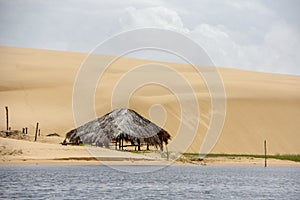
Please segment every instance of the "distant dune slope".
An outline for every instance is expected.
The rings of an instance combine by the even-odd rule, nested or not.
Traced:
[[[230,153],[263,154],[263,142],[266,138],[268,145],[268,154],[300,154],[300,76],[294,76],[252,72],[225,68],[218,68],[224,82],[227,96],[227,107],[225,124],[219,140],[213,150],[214,153]],[[25,126],[29,127],[30,134],[34,134],[34,129],[36,122],[40,123],[42,135],[56,132],[62,135],[74,127],[72,108],[72,99],[73,85],[78,70],[87,55],[82,53],[78,53],[9,47],[0,47],[0,129],[5,129],[5,106],[9,106],[10,116],[10,126],[14,129],[20,129]],[[95,96],[95,105],[97,117],[111,111],[110,100],[114,86],[126,71],[131,70],[140,65],[167,65],[179,71],[191,84],[199,103],[201,113],[199,117],[200,121],[196,136],[188,151],[193,152],[198,152],[209,125],[212,107],[207,88],[203,79],[194,69],[189,66],[182,64],[167,63],[128,58],[121,58],[108,69],[100,80]],[[140,88],[134,92],[128,106],[150,119],[149,109],[155,104],[160,104],[164,106],[167,115],[164,127],[174,138],[180,123],[180,106],[189,106],[192,94],[186,92],[178,82],[174,81],[172,87],[177,87],[179,92],[184,95],[184,100],[180,101],[165,87],[153,84]],[[154,75],[163,76],[167,79],[170,75],[168,71],[151,71],[151,66],[147,72],[149,76]],[[128,94],[120,94],[118,97],[120,101]],[[141,77],[143,72],[136,71],[136,77]],[[159,116],[152,120],[160,125]],[[209,71],[209,68],[202,68]]]

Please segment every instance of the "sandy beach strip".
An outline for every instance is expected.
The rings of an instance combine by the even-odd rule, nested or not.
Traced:
[[[168,161],[165,159],[159,159],[147,156],[148,155],[139,154],[123,151],[118,151],[97,147],[73,146],[63,146],[57,143],[55,144],[29,141],[5,138],[0,138],[0,152],[1,154],[0,165],[167,165],[191,165],[214,166],[264,166],[264,159],[260,158],[244,157],[207,157],[200,161],[188,161],[184,162],[178,161]],[[268,159],[268,166],[295,166],[300,167],[300,163],[286,160]]]

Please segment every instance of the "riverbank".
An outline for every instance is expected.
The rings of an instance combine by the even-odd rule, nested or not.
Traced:
[[[192,165],[215,166],[264,166],[264,159],[259,157],[240,155],[214,155],[216,156],[209,155],[203,159],[195,159],[195,154],[191,154],[194,156],[183,155],[181,158],[171,161],[167,161],[166,158],[161,158],[160,154],[155,152],[149,153],[134,153],[126,151],[117,151],[105,148],[86,146],[64,146],[57,143],[49,143],[52,141],[59,141],[60,138],[49,140],[43,140],[43,142],[36,142],[6,138],[0,138],[0,153],[1,157],[0,161],[0,165],[33,165],[37,164],[42,165]],[[300,162],[296,162],[288,160],[281,160],[272,158],[267,160],[268,166],[300,166]]]

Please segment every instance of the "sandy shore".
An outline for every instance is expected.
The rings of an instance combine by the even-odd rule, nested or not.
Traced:
[[[159,158],[159,155],[146,155],[138,154],[122,151],[118,151],[97,147],[73,146],[63,146],[57,143],[36,142],[4,138],[0,138],[0,154],[1,156],[0,165],[37,165],[35,164],[44,165],[192,165],[215,166],[264,166],[264,159],[247,157],[208,157],[201,161],[186,162],[172,161],[168,161],[165,159]],[[268,166],[296,166],[300,167],[300,162],[287,161],[274,159],[268,159]]]
[[[32,141],[21,140],[6,138],[0,138],[1,162],[2,164],[7,163],[12,163],[16,164],[25,163],[67,163],[77,162],[82,163],[87,162],[91,163],[104,162],[109,162],[113,161],[120,162],[127,161],[131,162],[136,161],[157,161],[153,157],[145,156],[140,154],[136,154],[124,151],[117,151],[109,149],[97,147],[89,146],[65,146],[58,143],[32,142]]]

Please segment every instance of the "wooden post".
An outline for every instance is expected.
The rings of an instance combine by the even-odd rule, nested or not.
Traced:
[[[161,143],[160,145],[160,149],[163,153],[163,136],[161,136],[160,139]]]
[[[267,167],[267,149],[266,140],[264,140],[264,153],[265,161],[265,165],[263,166]]]
[[[28,128],[26,126],[25,128],[25,134],[29,133],[28,132]]]
[[[166,144],[166,146],[167,158],[168,161],[169,159],[169,154],[168,149]]]
[[[25,131],[25,128],[22,128],[22,132],[24,135]]]
[[[35,140],[36,142],[37,138],[38,130],[39,123],[37,121],[36,127]]]
[[[140,151],[141,150],[140,145],[141,147],[140,143],[140,139],[137,139],[138,147],[138,151]]]
[[[115,142],[115,150],[117,150],[117,143],[118,139],[116,137]]]
[[[5,106],[6,114],[6,129],[9,130],[9,121],[8,110],[8,106]]]
[[[123,134],[122,137],[122,149],[123,151],[123,147],[124,143],[123,145],[124,138],[123,140]]]

